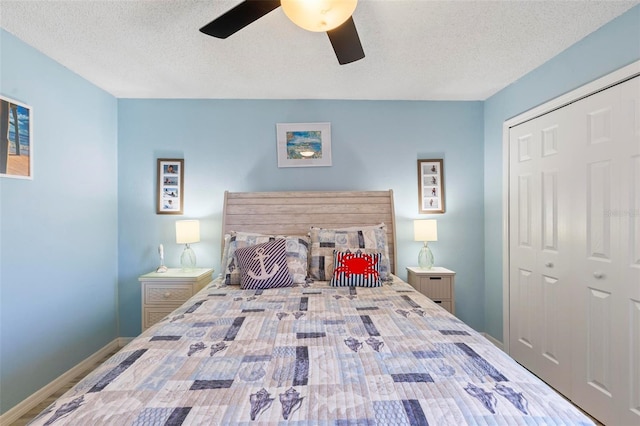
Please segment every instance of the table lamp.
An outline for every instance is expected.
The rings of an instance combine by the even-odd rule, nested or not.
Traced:
[[[428,246],[428,242],[433,241],[437,241],[437,221],[434,219],[430,219],[426,220],[414,220],[414,240],[425,242],[419,253],[418,260],[418,264],[421,269],[431,269],[434,263],[434,258],[432,252]]]
[[[194,269],[196,265],[196,259],[195,252],[191,249],[190,244],[195,243],[200,241],[200,225],[198,220],[178,220],[176,223],[176,243],[181,244],[185,244],[185,248],[181,255],[180,260],[181,266],[184,271],[186,271]]]

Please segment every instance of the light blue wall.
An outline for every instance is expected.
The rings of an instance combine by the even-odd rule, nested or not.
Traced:
[[[34,180],[0,179],[0,411],[4,412],[117,337],[116,285],[117,281],[117,100],[35,50],[5,31],[0,29],[0,93],[33,107]]]
[[[640,59],[640,6],[636,6],[625,14],[612,21],[489,99],[484,104],[484,171],[485,191],[484,204],[485,216],[485,331],[496,338],[502,340],[503,335],[502,276],[502,225],[503,221],[502,206],[503,195],[502,164],[502,126],[504,121],[525,111]]]
[[[457,271],[457,315],[476,329],[483,329],[483,171],[482,160],[483,108],[480,102],[322,101],[178,100],[118,100],[119,142],[118,148],[119,182],[119,299],[121,336],[136,336],[140,330],[140,287],[137,277],[157,267],[157,245],[163,242],[168,266],[178,266],[181,247],[175,244],[174,216],[155,214],[156,158],[185,158],[185,218],[201,218],[202,242],[193,245],[200,266],[214,266],[219,273],[221,216],[224,191],[316,190],[394,190],[400,277],[406,277],[405,267],[416,264],[421,243],[413,242],[412,219],[433,217],[439,220],[439,241],[431,245],[438,264]],[[276,154],[276,122],[319,122],[331,122],[333,167],[278,169]],[[444,215],[418,215],[417,162],[418,158],[444,158],[447,211]]]

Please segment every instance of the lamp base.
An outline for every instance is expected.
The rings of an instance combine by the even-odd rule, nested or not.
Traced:
[[[431,269],[434,264],[434,258],[432,253],[426,242],[425,242],[419,253],[418,260],[418,264],[421,269]]]
[[[190,247],[187,243],[184,250],[181,255],[180,260],[181,266],[183,271],[189,271],[195,269],[196,265],[196,256],[194,251]]]

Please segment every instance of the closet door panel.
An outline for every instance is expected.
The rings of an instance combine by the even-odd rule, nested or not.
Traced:
[[[632,186],[629,195],[629,206],[628,229],[629,240],[628,245],[629,267],[634,271],[640,270],[640,154],[631,156],[630,161],[631,168],[630,172],[631,176],[630,179]]]
[[[612,313],[612,296],[610,292],[589,288],[587,298],[587,305],[586,309],[587,315],[587,328],[586,332],[587,338],[586,346],[587,350],[586,369],[586,377],[581,377],[593,388],[608,398],[612,397],[612,343],[610,330]]]
[[[570,392],[571,372],[571,330],[567,325],[571,320],[569,306],[571,298],[570,261],[567,231],[571,220],[570,214],[571,200],[565,196],[571,193],[571,175],[566,166],[571,160],[574,141],[571,136],[570,128],[566,125],[567,112],[561,109],[547,114],[535,120],[540,137],[541,154],[537,176],[540,188],[538,210],[540,228],[533,230],[538,239],[537,271],[539,271],[540,289],[540,345],[537,352],[538,362],[538,375],[544,380],[562,393]]]
[[[557,169],[542,171],[542,250],[557,254],[559,249],[558,242],[558,177],[559,173]]]
[[[623,308],[621,304],[621,269],[622,265],[620,243],[622,232],[616,213],[620,206],[623,183],[622,177],[624,165],[621,154],[625,146],[621,131],[620,87],[616,86],[579,101],[567,108],[572,114],[578,146],[574,157],[575,177],[575,200],[573,214],[575,218],[573,245],[576,292],[574,311],[573,356],[574,362],[571,399],[605,424],[616,424],[615,398],[621,398],[620,345],[621,332],[618,315]]]
[[[562,299],[562,287],[564,283],[557,278],[558,260],[548,254],[558,254],[558,170],[542,171],[541,218],[541,248],[544,265],[541,278],[542,282],[542,311],[543,315],[542,322],[543,327],[541,339],[541,353],[545,361],[558,366],[561,361],[561,347],[558,334],[559,325],[562,321],[561,315],[562,311],[559,303]],[[543,135],[543,156],[545,152],[545,139]]]
[[[629,305],[631,331],[628,352],[630,356],[630,372],[628,381],[625,383],[626,391],[630,398],[623,398],[620,402],[620,411],[623,417],[622,422],[629,424],[636,424],[640,423],[640,301],[636,300],[630,300],[630,307]]]
[[[531,368],[538,363],[536,354],[539,343],[538,331],[540,298],[540,282],[537,267],[536,235],[532,232],[539,227],[538,203],[539,183],[534,173],[538,167],[540,152],[539,137],[527,123],[512,131],[513,148],[510,152],[512,168],[510,178],[510,210],[514,213],[510,214],[510,234],[511,258],[510,281],[512,285],[510,291],[510,315],[513,319],[510,338],[513,343],[511,348],[512,356],[520,363]]]
[[[622,325],[617,337],[623,363],[629,366],[628,371],[620,376],[620,386],[623,397],[615,400],[620,405],[616,411],[620,413],[619,424],[640,424],[640,76],[620,85],[622,111],[620,127],[621,135],[626,147],[621,154],[622,169],[622,182],[629,182],[623,189],[619,211],[617,215],[622,230],[620,239],[622,264],[621,271],[621,308],[617,315],[616,322]]]
[[[510,138],[512,149],[510,183],[511,259],[510,315],[512,319],[510,353],[519,362],[547,382],[562,392],[568,392],[570,383],[570,331],[565,325],[570,319],[567,305],[570,295],[567,276],[568,270],[565,242],[569,219],[568,210],[571,202],[559,195],[570,190],[568,174],[564,167],[570,158],[572,140],[562,122],[565,111],[557,111],[512,128]]]
[[[612,202],[611,198],[613,189],[611,184],[612,172],[612,161],[610,160],[591,162],[586,165],[587,169],[586,183],[587,211],[586,209],[587,219],[586,239],[587,257],[592,260],[611,263],[611,246],[612,242],[611,233],[611,216],[612,210],[611,206]]]

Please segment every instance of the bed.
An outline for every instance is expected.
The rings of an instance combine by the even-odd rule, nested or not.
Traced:
[[[392,191],[345,192],[225,193],[223,217],[223,272],[189,301],[128,344],[35,418],[32,425],[252,425],[273,424],[330,425],[593,425],[579,410],[464,323],[396,277],[395,228]],[[292,284],[286,287],[252,288],[246,262],[258,262],[258,280],[288,269]],[[306,277],[294,267],[284,268],[280,254],[283,240],[288,241],[285,249],[298,254],[307,241],[307,255],[294,260],[307,263]],[[366,258],[362,273],[381,286],[370,287],[354,268],[340,268]],[[345,249],[338,242],[349,244],[354,234],[359,246]],[[324,270],[326,281],[307,278],[313,272],[316,276]],[[245,287],[232,283],[239,273]],[[383,268],[383,251],[389,257]],[[236,253],[229,258],[234,240]],[[293,262],[287,250],[286,262]],[[320,243],[311,237],[320,234]],[[321,246],[326,255],[318,255]]]

